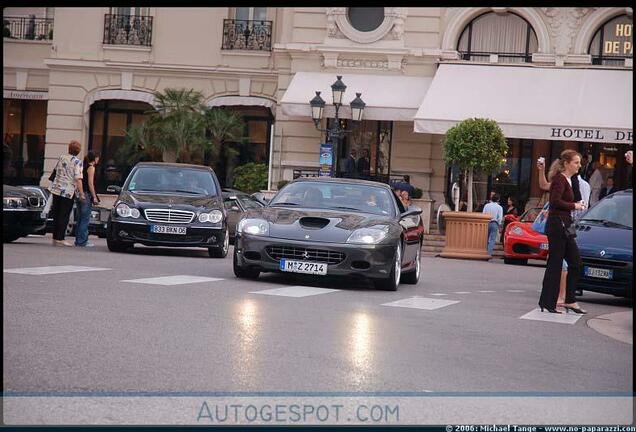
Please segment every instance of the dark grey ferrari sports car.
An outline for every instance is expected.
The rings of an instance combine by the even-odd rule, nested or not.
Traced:
[[[265,208],[247,211],[237,224],[233,262],[234,274],[240,278],[256,279],[261,272],[284,272],[322,276],[345,276],[371,280],[378,288],[395,291],[400,282],[415,284],[419,280],[421,243],[424,229],[420,216],[422,210],[416,207],[405,209],[386,184],[362,180],[322,178],[298,178],[282,188]]]

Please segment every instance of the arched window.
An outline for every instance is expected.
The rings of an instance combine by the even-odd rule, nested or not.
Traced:
[[[536,33],[530,24],[524,18],[512,13],[497,13],[489,12],[474,19],[467,25],[460,36],[457,49],[460,53],[463,60],[478,61],[489,61],[490,54],[498,54],[500,62],[513,63],[532,62],[532,53],[537,52],[538,44]]]
[[[598,29],[591,41],[588,52],[592,57],[592,63],[596,65],[613,65],[624,66],[624,60],[628,58],[633,58],[633,18],[626,15],[620,15],[609,20]]]

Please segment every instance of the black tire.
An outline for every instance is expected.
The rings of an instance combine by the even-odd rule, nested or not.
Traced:
[[[242,279],[249,279],[254,280],[259,277],[260,271],[252,269],[243,268],[238,265],[238,258],[236,252],[233,255],[233,270],[236,277]]]
[[[110,237],[107,237],[107,246],[109,251],[114,252],[125,252],[128,248],[128,246],[124,243]]]
[[[379,289],[389,291],[397,291],[399,284],[401,276],[401,270],[402,250],[401,243],[398,243],[394,256],[392,268],[388,278],[384,279],[377,280],[375,283],[376,288]]]
[[[213,258],[224,258],[227,256],[229,248],[229,234],[227,229],[226,229],[224,237],[224,241],[222,246],[220,247],[208,248],[208,252],[210,257]]]
[[[416,268],[406,273],[402,273],[401,278],[401,282],[407,284],[416,284],[418,283],[421,271],[421,242],[418,245],[418,250],[416,258]]]
[[[522,265],[527,265],[528,260],[526,259],[520,259],[508,258],[504,257],[504,262],[505,264]]]
[[[23,236],[15,234],[10,234],[8,235],[3,235],[3,243],[10,243],[16,240],[21,237]]]

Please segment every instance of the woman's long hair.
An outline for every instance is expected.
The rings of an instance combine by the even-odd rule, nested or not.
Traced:
[[[562,165],[560,159],[555,159],[552,163],[549,169],[547,177],[547,181],[551,183],[553,179],[556,174],[562,171]]]

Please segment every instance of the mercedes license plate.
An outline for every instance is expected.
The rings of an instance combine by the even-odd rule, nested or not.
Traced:
[[[600,268],[590,267],[585,266],[587,267],[584,267],[584,272],[585,276],[589,277],[605,279],[612,279],[613,275],[613,270]]]
[[[327,275],[327,264],[323,263],[319,263],[293,260],[281,259],[280,262],[280,270],[286,272],[290,272],[307,274],[322,275]]]
[[[173,226],[155,225],[151,225],[149,230],[153,233],[170,234],[186,235],[186,227]]]

